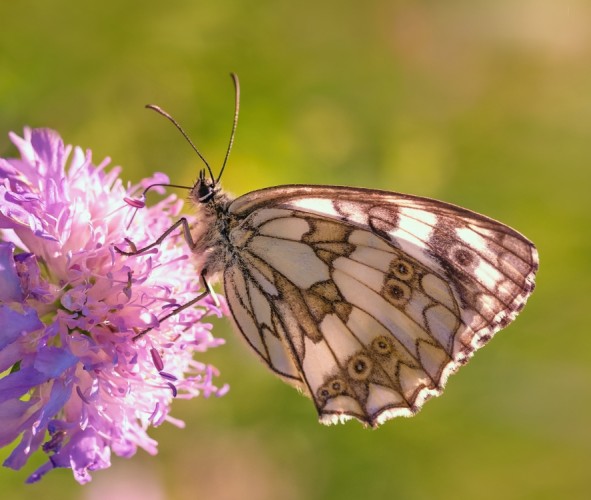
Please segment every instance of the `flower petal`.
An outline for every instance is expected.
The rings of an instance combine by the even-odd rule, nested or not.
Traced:
[[[61,380],[56,380],[51,385],[49,397],[40,399],[35,412],[31,414],[23,423],[20,432],[24,430],[22,438],[20,442],[5,461],[3,465],[11,468],[17,470],[23,467],[28,459],[40,446],[45,436],[45,432],[51,419],[62,409],[70,397],[71,393],[71,386],[64,384]]]
[[[25,335],[40,329],[44,327],[43,323],[39,319],[37,311],[31,307],[22,305],[15,303],[10,304],[0,304],[0,324],[2,327],[0,330],[0,350],[19,338]]]
[[[0,379],[0,403],[12,399],[19,398],[28,392],[33,388],[47,381],[49,377],[45,374],[40,372],[32,367],[25,367],[7,375]]]
[[[20,280],[16,270],[14,259],[14,252],[15,246],[11,243],[0,242],[0,283],[3,283],[0,287],[0,302],[13,301],[18,302],[22,302],[24,296]]]
[[[55,347],[44,347],[38,351],[36,358],[35,356],[34,368],[45,375],[49,378],[55,378],[59,376],[67,369],[71,367],[79,361],[79,359],[67,350]]]

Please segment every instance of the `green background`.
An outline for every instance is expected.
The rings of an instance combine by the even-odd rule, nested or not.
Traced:
[[[521,316],[451,380],[443,397],[428,403],[418,417],[390,421],[378,430],[365,430],[355,423],[327,428],[317,423],[312,404],[266,371],[224,321],[216,322],[216,332],[228,339],[227,345],[201,358],[216,365],[232,389],[224,399],[177,401],[173,414],[188,421],[185,431],[166,424],[152,433],[160,442],[160,454],[154,458],[141,451],[131,460],[114,459],[112,469],[96,473],[90,486],[78,486],[68,470],[53,471],[39,485],[23,486],[24,479],[40,462],[41,456],[21,472],[0,469],[0,493],[6,499],[296,499],[578,499],[591,498],[591,334],[587,313],[591,308],[591,5],[584,0],[408,1],[364,0],[217,2],[143,0],[88,2],[3,1],[0,10],[0,153],[13,154],[5,133],[22,130],[23,125],[54,127],[66,141],[92,149],[97,162],[107,155],[124,168],[124,177],[134,181],[156,170],[167,172],[175,183],[192,183],[201,165],[187,145],[165,120],[142,108],[145,103],[157,102],[181,122],[213,165],[222,163],[234,108],[229,71],[238,72],[242,85],[242,113],[234,151],[223,181],[226,189],[237,194],[280,183],[335,183],[395,190],[443,199],[495,217],[522,231],[538,245],[541,259],[538,287]]]

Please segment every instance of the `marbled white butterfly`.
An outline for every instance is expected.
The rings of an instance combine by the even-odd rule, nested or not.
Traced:
[[[448,378],[498,331],[513,321],[534,289],[534,277],[539,265],[536,247],[516,230],[487,217],[447,203],[426,198],[378,190],[336,186],[290,185],[265,188],[234,198],[222,191],[210,168],[178,124],[160,108],[150,106],[171,120],[189,141],[209,169],[209,178],[203,169],[189,196],[198,208],[198,220],[192,229],[183,217],[151,246],[125,254],[136,255],[156,246],[172,231],[181,225],[186,239],[202,267],[202,277],[208,291],[174,312],[191,305],[212,291],[206,281],[221,277],[228,305],[240,333],[272,372],[299,388],[312,399],[322,423],[330,424],[353,418],[374,427],[393,417],[414,415],[429,397],[440,395]],[[223,170],[232,144],[238,115],[239,89],[235,75],[236,107],[234,126]]]

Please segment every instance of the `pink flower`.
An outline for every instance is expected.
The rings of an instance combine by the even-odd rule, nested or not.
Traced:
[[[127,229],[133,210],[123,199],[134,200],[149,184],[169,182],[162,173],[141,181],[139,185],[124,187],[117,167],[105,172],[108,160],[93,166],[90,152],[64,145],[57,132],[44,129],[25,129],[23,138],[10,134],[22,158],[0,159],[0,418],[0,447],[21,440],[3,465],[19,470],[39,447],[47,454],[49,461],[28,478],[31,483],[56,466],[71,468],[77,481],[84,483],[91,479],[89,472],[110,466],[110,453],[130,458],[139,447],[155,455],[157,443],[147,435],[148,428],[169,421],[181,427],[182,423],[169,415],[171,403],[175,396],[181,398],[225,394],[227,386],[217,388],[212,380],[218,370],[193,359],[193,354],[224,343],[212,336],[209,324],[202,321],[207,314],[222,314],[207,297],[200,304],[166,320],[158,329],[158,317],[197,296],[200,271],[187,256],[182,236],[169,236],[156,251],[129,258],[114,252],[114,245],[124,245],[126,237],[140,247],[151,243],[175,221],[183,203],[171,195],[153,207],[140,209]],[[139,330],[155,326],[154,330],[134,341]]]

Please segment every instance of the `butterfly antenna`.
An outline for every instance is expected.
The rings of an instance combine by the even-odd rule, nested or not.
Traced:
[[[231,150],[233,145],[238,122],[240,101],[240,86],[238,77],[233,71],[230,75],[232,79],[234,85],[235,95],[235,106],[234,115],[231,133],[229,142],[225,157],[219,174],[215,182],[217,184],[220,180],[230,155]]]
[[[209,173],[213,183],[216,183],[214,175],[208,162],[207,161],[191,140],[187,134],[177,121],[168,113],[158,106],[156,105],[149,104],[144,107],[155,111],[169,120],[180,132],[205,165]]]

